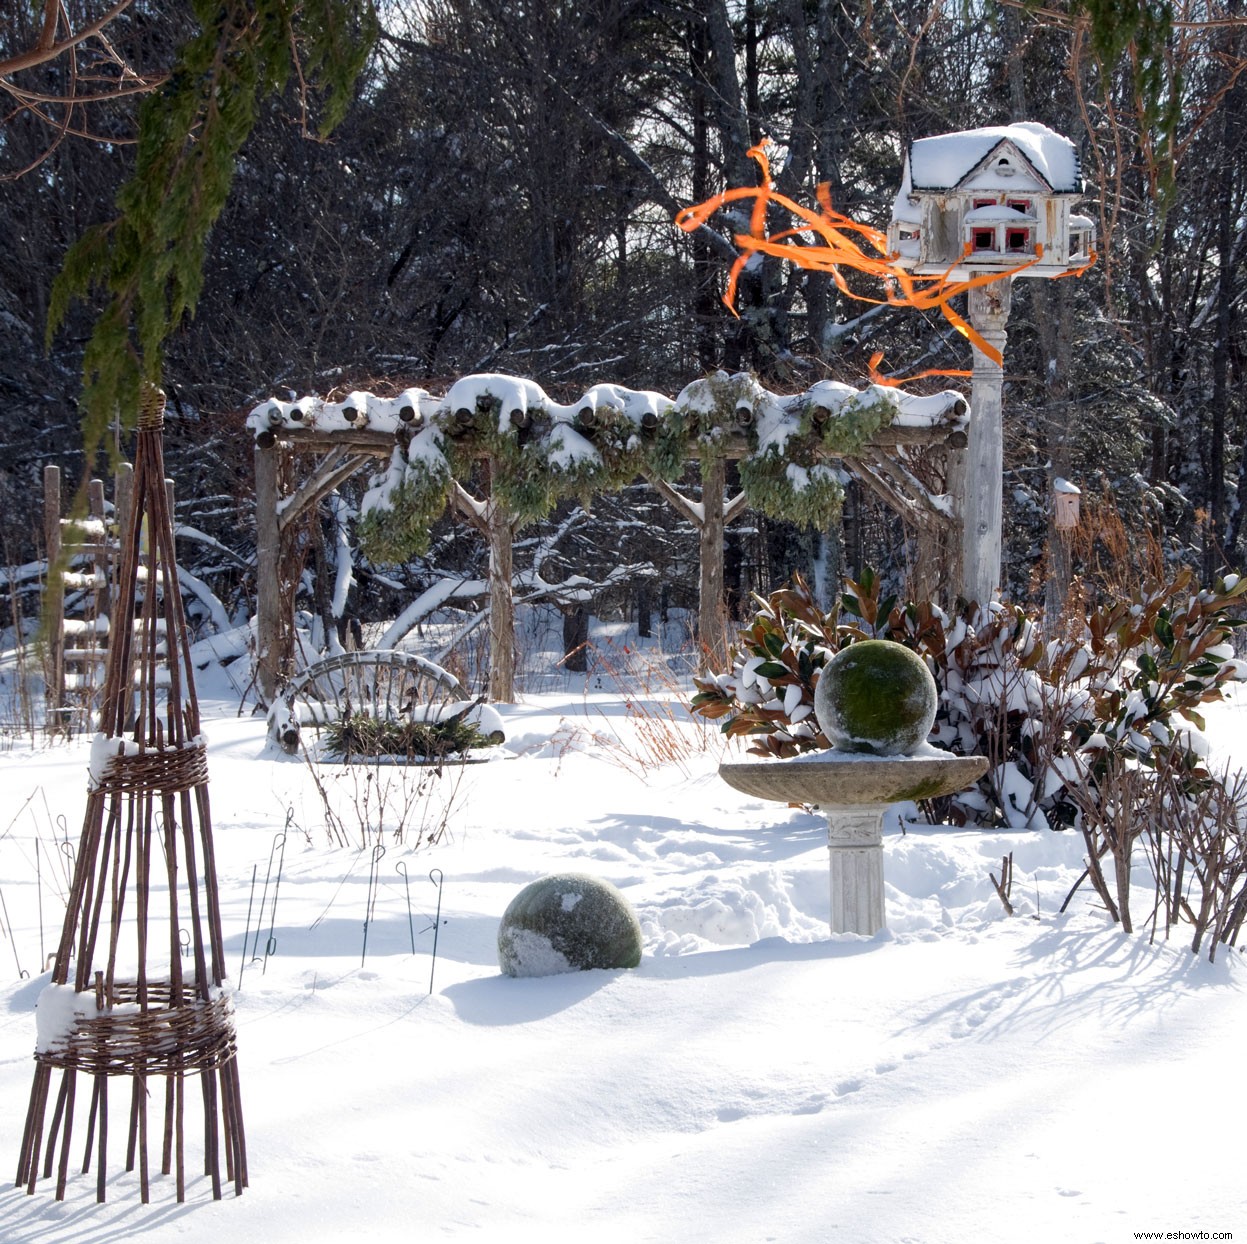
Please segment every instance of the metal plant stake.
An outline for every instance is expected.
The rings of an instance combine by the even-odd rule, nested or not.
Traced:
[[[208,772],[182,611],[162,450],[164,394],[148,387],[140,410],[131,510],[122,542],[118,597],[107,663],[99,732],[93,746],[86,812],[51,982],[40,995],[36,1064],[17,1172],[17,1184],[33,1194],[38,1179],[55,1177],[57,1199],[65,1197],[79,1089],[88,1100],[82,1171],[88,1172],[95,1152],[97,1200],[105,1200],[111,1101],[120,1095],[123,1108],[126,1171],[137,1169],[141,1201],[150,1198],[149,1146],[153,1124],[160,1138],[161,1171],[175,1176],[177,1200],[185,1200],[188,1085],[199,1084],[203,1122],[189,1133],[203,1138],[203,1170],[217,1199],[228,1181],[239,1195],[248,1180],[232,1003],[227,985],[207,786]],[[163,1116],[148,1120],[159,1087],[164,1089]]]

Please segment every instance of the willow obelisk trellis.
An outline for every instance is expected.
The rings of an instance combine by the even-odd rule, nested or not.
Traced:
[[[163,1080],[162,1172],[175,1174],[177,1200],[185,1199],[185,1081],[198,1078],[202,1092],[204,1170],[218,1199],[222,1188],[222,1146],[226,1178],[239,1194],[248,1181],[232,1007],[226,981],[207,787],[207,767],[181,602],[162,455],[163,393],[148,389],[139,415],[132,503],[122,538],[120,575],[98,734],[93,748],[87,808],[66,915],[50,983],[39,997],[35,1072],[16,1179],[32,1193],[39,1177],[55,1177],[58,1200],[65,1195],[79,1078],[90,1091],[82,1172],[96,1159],[97,1198],[104,1201],[107,1175],[110,1081],[129,1081],[126,1170],[138,1169],[141,1200],[150,1200],[148,1098]]]

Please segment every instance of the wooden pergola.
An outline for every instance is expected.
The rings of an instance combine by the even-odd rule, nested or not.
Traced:
[[[337,404],[306,398],[294,403],[271,401],[256,407],[247,422],[256,435],[255,462],[257,545],[257,689],[267,705],[295,672],[293,603],[295,535],[307,512],[363,468],[388,460],[431,418],[441,418],[453,436],[454,413],[448,398],[406,402],[355,392]],[[923,398],[890,389],[897,415],[852,456],[834,458],[898,514],[917,539],[918,551],[915,592],[951,600],[961,587],[961,497],[965,496],[964,455],[969,407],[963,395],[951,390]],[[705,654],[725,651],[723,548],[726,526],[748,509],[744,493],[726,499],[726,462],[750,455],[754,406],[742,402],[703,470],[701,497],[695,501],[662,479],[648,481],[698,531],[700,551],[699,635]],[[512,596],[512,541],[517,519],[491,497],[478,499],[453,480],[447,503],[487,540],[489,549],[489,699],[501,703],[514,699],[514,604]],[[591,405],[580,405],[570,421],[591,440],[594,420]],[[817,417],[835,417],[818,403],[817,386],[806,394],[777,399],[791,405],[807,399]],[[764,400],[772,397],[750,380]],[[690,442],[689,461],[699,456]]]

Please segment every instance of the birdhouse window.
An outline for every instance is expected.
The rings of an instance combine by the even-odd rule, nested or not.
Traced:
[[[978,209],[986,207],[993,207],[997,205],[997,199],[994,197],[981,197],[973,199],[973,208]]]
[[[1016,253],[1021,252],[1028,252],[1032,249],[1031,240],[1031,230],[1024,228],[1006,228],[1005,233],[1007,251]]]
[[[972,233],[972,248],[976,251],[994,251],[996,247],[996,234],[993,228],[973,228]]]
[[[1087,231],[1079,229],[1070,231],[1070,257],[1086,257],[1089,252]]]
[[[1024,215],[1029,216],[1033,215],[1033,205],[1031,200],[1027,199],[1010,199],[1006,202],[1008,207]]]

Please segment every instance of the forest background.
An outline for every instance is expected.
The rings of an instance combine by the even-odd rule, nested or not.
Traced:
[[[1017,600],[1043,600],[1055,476],[1083,489],[1083,520],[1072,570],[1092,588],[1118,589],[1180,561],[1208,574],[1243,564],[1247,332],[1247,25],[1241,1],[1136,5],[1113,0],[849,3],[830,0],[702,0],[694,4],[597,0],[395,0],[372,14],[367,6],[232,4],[288,30],[293,69],[258,92],[218,215],[203,237],[202,277],[158,344],[168,404],[165,458],[177,486],[182,561],[243,622],[255,602],[252,442],[244,417],[264,397],[445,387],[466,373],[497,370],[531,377],[562,401],[603,380],[671,394],[714,369],[749,370],[773,390],[794,393],[825,377],[863,385],[878,350],[886,373],[968,367],[970,349],[941,316],[847,299],[828,276],[768,260],[747,270],[734,319],[720,302],[734,250],[730,218],[687,237],[672,224],[678,209],[758,178],[747,148],[770,137],[778,190],[809,205],[826,182],[836,209],[879,227],[887,222],[908,141],[927,135],[1023,119],[1041,121],[1077,143],[1099,239],[1100,263],[1080,280],[1016,282],[1006,361],[1005,592]],[[180,85],[169,73],[210,7],[171,0],[134,0],[70,53],[4,72],[38,42],[47,11],[73,32],[110,12],[105,4],[14,4],[0,31],[0,516],[0,559],[14,567],[40,557],[41,468],[55,462],[73,479],[108,464],[83,450],[83,357],[110,305],[107,283],[56,307],[56,332],[46,332],[67,250],[89,228],[113,221],[126,194],[165,200],[169,185],[133,183],[142,101]],[[642,483],[584,509],[569,501],[516,546],[517,570],[540,549],[546,576],[605,582],[621,563],[645,570],[591,602],[598,613],[696,605],[696,536]],[[820,586],[869,564],[901,583],[913,552],[897,518],[850,484],[841,530],[818,532],[751,513],[728,533],[728,600],[741,603],[801,570]],[[349,611],[364,621],[395,616],[414,595],[448,573],[480,581],[488,550],[471,528],[446,516],[427,555],[393,567],[357,561]],[[344,111],[317,84],[334,7],[361,14],[337,44],[367,52]],[[302,537],[310,571],[329,554],[344,509],[327,502]],[[16,578],[5,609],[31,616],[36,582]],[[304,606],[323,614],[328,573],[304,576]],[[321,18],[320,43],[297,24]],[[350,510],[367,480],[343,488]]]

